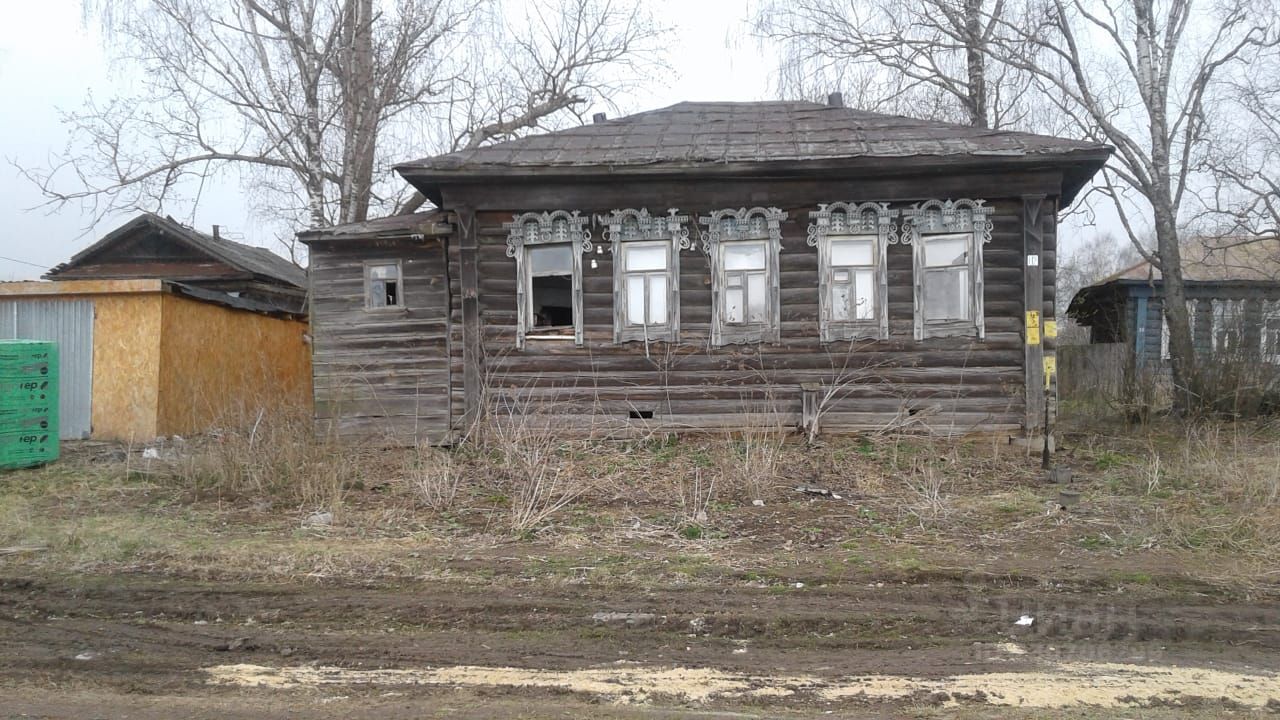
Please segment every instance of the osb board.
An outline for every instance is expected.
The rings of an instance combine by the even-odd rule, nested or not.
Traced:
[[[162,289],[162,281],[158,279],[128,279],[126,280],[77,280],[0,282],[0,296],[90,295],[124,293],[135,293],[158,292]]]
[[[237,310],[172,295],[164,295],[160,353],[160,390],[158,408],[158,432],[165,435],[190,433],[253,419],[261,409],[296,408],[309,416],[311,404],[311,371],[310,350],[303,338],[309,327],[305,322]]]
[[[161,295],[157,293],[99,295],[92,297],[95,305],[92,410],[92,438],[130,441],[148,441],[157,435],[157,406],[159,386],[161,314]]]

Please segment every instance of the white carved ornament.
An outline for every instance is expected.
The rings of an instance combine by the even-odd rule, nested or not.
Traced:
[[[912,244],[920,235],[929,233],[972,232],[985,244],[990,242],[992,238],[993,223],[988,217],[993,214],[994,209],[985,205],[985,200],[960,199],[943,201],[934,199],[922,202],[902,211],[903,223],[903,234],[901,240],[902,244]]]
[[[588,253],[593,249],[590,230],[586,227],[590,217],[582,217],[578,211],[557,210],[543,213],[529,212],[513,216],[513,222],[503,223],[508,232],[506,256],[515,258],[524,245],[571,242],[579,244],[581,252]]]
[[[606,227],[602,237],[612,245],[633,240],[670,240],[681,250],[691,249],[693,245],[687,225],[690,216],[678,214],[678,210],[674,208],[668,209],[668,216],[650,215],[646,209],[629,209],[614,210],[608,216],[597,216],[597,221]]]
[[[739,240],[772,240],[776,248],[781,249],[781,223],[787,219],[788,213],[776,207],[754,207],[749,209],[724,209],[713,212],[709,215],[699,217],[699,223],[706,228],[701,231],[701,247],[704,253],[710,255],[713,248],[721,242],[727,242]]]
[[[816,247],[820,238],[832,235],[878,235],[884,244],[897,244],[900,238],[892,220],[899,212],[890,209],[888,203],[866,202],[857,204],[841,202],[820,205],[817,211],[810,212],[811,223],[808,228],[807,244],[812,247]]]

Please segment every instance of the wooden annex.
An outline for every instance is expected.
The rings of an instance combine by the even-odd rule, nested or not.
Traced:
[[[342,435],[451,442],[483,414],[555,413],[565,433],[732,429],[764,421],[841,433],[894,426],[943,435],[974,431],[1039,432],[1045,418],[1046,368],[1052,373],[1056,218],[1106,160],[1111,149],[1100,145],[849,110],[834,95],[830,102],[684,103],[659,110],[403,164],[396,169],[439,210],[301,234],[309,245],[315,405],[320,429]]]

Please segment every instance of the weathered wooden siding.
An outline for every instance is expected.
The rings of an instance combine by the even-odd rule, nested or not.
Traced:
[[[731,427],[741,423],[743,413],[778,413],[788,425],[800,422],[801,384],[846,385],[825,405],[821,425],[828,431],[860,430],[900,423],[939,433],[1022,428],[1025,419],[1023,201],[1010,192],[1052,188],[1050,180],[967,182],[972,190],[1001,188],[1004,194],[935,192],[957,184],[954,178],[932,178],[909,183],[898,180],[891,195],[851,194],[866,183],[771,182],[664,185],[639,183],[593,189],[544,186],[509,189],[473,189],[458,195],[463,205],[479,207],[477,264],[485,401],[490,407],[536,402],[576,425],[684,428]],[[612,257],[607,250],[584,259],[584,347],[561,341],[529,341],[524,351],[516,350],[515,261],[506,256],[504,222],[524,210],[569,209],[598,215],[617,207],[646,207],[652,212],[675,206],[692,215],[726,207],[774,204],[788,211],[781,256],[781,342],[710,348],[711,280],[706,257],[699,251],[685,251],[681,256],[679,344],[613,343]],[[887,200],[899,205],[933,197],[982,197],[995,207],[993,241],[984,248],[986,338],[941,338],[913,341],[912,248],[893,245],[888,251],[890,339],[821,344],[818,323],[817,253],[805,243],[809,212],[821,202]],[[1042,259],[1044,319],[1052,319],[1056,241],[1051,211],[1047,212]],[[454,368],[461,371],[462,317],[454,313]],[[454,421],[460,420],[464,394],[460,372],[453,373]],[[627,420],[630,410],[653,411],[653,420]],[[456,268],[461,259],[454,247],[450,264]],[[510,198],[535,205],[502,204]]]
[[[449,312],[451,306],[442,240],[406,240],[316,244],[311,250],[311,313],[313,336],[314,403],[319,432],[400,442],[446,440],[450,423],[449,374]],[[400,259],[403,275],[404,310],[365,310],[363,265],[365,260]]]

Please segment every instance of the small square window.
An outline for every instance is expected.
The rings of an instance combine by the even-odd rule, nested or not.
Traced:
[[[399,262],[387,262],[366,264],[366,307],[370,309],[403,308],[404,304],[401,268]]]

